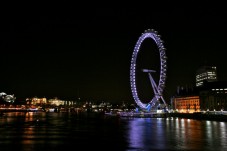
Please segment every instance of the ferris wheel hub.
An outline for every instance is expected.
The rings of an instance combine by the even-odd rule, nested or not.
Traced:
[[[141,70],[144,72],[150,73],[153,72],[157,72],[155,70],[143,69]]]

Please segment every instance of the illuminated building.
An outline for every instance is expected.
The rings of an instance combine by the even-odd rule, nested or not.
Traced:
[[[196,79],[196,85],[197,86],[192,89],[185,88],[181,87],[182,88],[178,87],[177,92],[177,93],[174,97],[172,102],[173,104],[172,105],[175,110],[179,112],[187,112],[210,111],[227,111],[227,81],[219,81],[217,80],[217,76],[216,67],[212,66],[203,66],[197,70]]]
[[[56,96],[54,99],[50,99],[48,100],[48,104],[56,106],[62,105],[66,105],[65,104],[66,101],[58,99]]]
[[[174,103],[174,107],[176,111],[184,113],[191,113],[200,111],[200,101],[199,96],[188,96],[186,97],[177,97],[173,99]]]
[[[31,98],[27,98],[26,101],[28,105],[39,105],[46,104],[47,103],[47,99],[46,98],[42,98],[35,97]]]
[[[217,76],[216,67],[212,66],[203,66],[197,70],[196,75],[196,87],[202,86],[204,82],[205,81],[210,82],[217,81]]]
[[[173,97],[172,102],[172,106],[175,111],[183,113],[188,113],[199,112],[200,110],[200,98],[198,89],[193,87],[188,87],[188,86],[186,87],[182,87],[180,88],[178,87],[176,95]]]

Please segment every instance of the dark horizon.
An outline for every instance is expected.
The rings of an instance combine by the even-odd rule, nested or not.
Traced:
[[[154,8],[152,9],[148,6],[139,7],[135,6],[128,7],[118,6],[108,6],[100,8],[96,7],[88,8],[84,5],[76,7],[69,5],[64,5],[52,8],[45,6],[32,6],[28,8],[24,6],[18,7],[6,7],[7,12],[11,12],[3,16],[3,23],[4,27],[2,30],[1,57],[0,61],[2,69],[1,76],[0,92],[4,92],[8,94],[13,94],[19,99],[36,96],[50,98],[57,97],[61,99],[77,99],[79,96],[82,100],[120,102],[125,101],[134,102],[132,97],[129,78],[130,70],[130,63],[133,50],[136,43],[141,34],[147,29],[154,29],[160,34],[166,48],[167,62],[167,77],[166,86],[164,90],[164,98],[168,104],[171,96],[175,93],[177,86],[195,86],[195,72],[200,66],[207,65],[216,66],[218,79],[222,81],[227,81],[226,61],[225,52],[227,48],[225,41],[227,33],[227,24],[226,20],[227,12],[221,5],[210,4],[209,6],[189,4],[172,7],[167,7],[162,9]],[[156,60],[157,59],[155,50],[146,53],[152,58],[141,56],[146,60]],[[143,42],[144,46],[142,51],[146,52],[153,45],[151,41]],[[145,99],[149,97],[148,89],[144,91]]]

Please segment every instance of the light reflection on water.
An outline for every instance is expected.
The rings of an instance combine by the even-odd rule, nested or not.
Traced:
[[[145,119],[143,118],[135,118],[130,120],[129,119],[128,130],[128,138],[130,149],[128,150],[190,150],[203,150],[207,151],[216,150],[227,150],[227,135],[226,131],[227,125],[225,122],[207,121],[202,121],[189,119],[173,118],[154,119],[150,118]]]
[[[27,113],[8,113],[4,116],[0,118],[0,151],[13,150],[33,151],[40,150],[45,151],[70,149],[77,150],[98,150],[139,151],[162,150],[190,150],[203,150],[207,151],[216,150],[227,151],[227,122],[206,121],[202,121],[190,119],[176,118],[121,118],[121,119],[76,117],[75,115],[64,113],[35,113],[29,112]]]

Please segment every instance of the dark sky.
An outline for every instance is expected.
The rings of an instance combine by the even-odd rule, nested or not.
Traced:
[[[5,5],[2,10],[1,25],[1,57],[0,61],[1,67],[1,77],[0,91],[9,94],[14,94],[18,99],[22,99],[35,96],[51,98],[56,97],[63,99],[75,100],[79,97],[83,100],[120,102],[125,101],[130,102],[134,102],[131,93],[129,73],[132,53],[137,40],[146,29],[155,29],[160,34],[165,46],[168,59],[167,62],[167,77],[166,86],[164,90],[164,97],[167,103],[170,99],[170,96],[175,93],[177,86],[195,86],[195,73],[198,68],[203,65],[216,65],[219,80],[227,80],[226,59],[227,44],[226,40],[227,30],[227,9],[222,4],[212,3],[196,4],[198,3],[174,3],[166,1],[165,3],[156,4],[146,3],[130,5],[107,3],[101,5],[96,3],[73,4],[35,4]],[[140,51],[140,63],[145,64],[151,60],[158,66],[159,64],[158,52],[153,41],[145,40]],[[145,82],[147,79],[141,79],[144,83],[144,87],[140,86],[140,93],[152,98],[151,94],[146,94],[150,89],[149,81]]]

